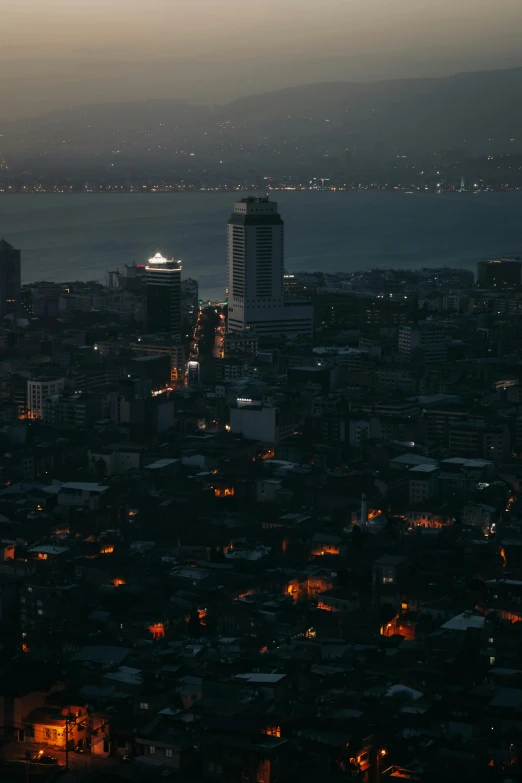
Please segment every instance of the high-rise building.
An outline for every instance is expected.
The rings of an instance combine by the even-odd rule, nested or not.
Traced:
[[[185,327],[189,327],[193,326],[197,319],[199,311],[199,288],[198,281],[191,278],[187,278],[181,282],[181,311],[182,321]]]
[[[0,241],[0,318],[10,313],[16,312],[21,309],[21,252],[15,248],[2,238]]]
[[[188,368],[188,385],[190,386],[199,385],[200,381],[200,365],[198,361],[192,360],[188,362],[187,370]]]
[[[448,340],[444,331],[435,324],[424,324],[417,326],[411,326],[403,325],[398,328],[398,349],[400,359],[405,362],[438,363],[447,361],[448,351]]]
[[[179,337],[181,330],[181,262],[173,259],[169,260],[158,253],[146,264],[146,310],[147,332],[152,333],[164,333]]]
[[[477,285],[482,288],[510,288],[514,286],[520,286],[522,282],[522,258],[509,256],[498,259],[478,262],[477,269]]]
[[[284,271],[284,224],[277,210],[277,204],[269,201],[268,197],[247,197],[235,203],[233,212],[228,222],[228,332],[235,332],[253,328],[258,335],[284,335],[311,334],[313,326],[313,311],[309,301],[294,298],[285,302],[283,281]]]

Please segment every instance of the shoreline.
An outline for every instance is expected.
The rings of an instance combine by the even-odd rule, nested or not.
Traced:
[[[337,195],[359,193],[390,193],[408,195],[478,195],[495,193],[510,194],[522,193],[522,186],[518,188],[491,188],[458,190],[452,189],[444,189],[393,187],[380,187],[336,188],[299,188],[287,187],[263,189],[256,189],[192,188],[181,189],[173,188],[130,190],[125,190],[116,188],[83,190],[64,189],[54,190],[26,190],[0,189],[0,196],[25,196],[36,195],[40,196],[57,195],[75,196],[94,195],[199,195],[204,194],[215,195],[258,194],[262,192],[267,194],[278,193],[332,193]]]

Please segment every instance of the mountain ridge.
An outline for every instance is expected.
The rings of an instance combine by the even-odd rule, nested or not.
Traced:
[[[449,76],[383,80],[368,82],[340,80],[293,86],[237,98],[225,104],[201,105],[177,99],[155,99],[95,104],[1,124],[0,156],[17,166],[26,163],[33,168],[58,166],[67,169],[76,163],[114,169],[111,174],[131,176],[136,170],[156,172],[165,166],[169,172],[187,169],[238,173],[252,171],[273,172],[338,168],[348,148],[359,161],[384,161],[393,168],[393,158],[411,159],[412,164],[450,150],[461,150],[461,157],[522,153],[522,106],[516,97],[522,93],[522,67],[458,73]]]
[[[456,72],[445,76],[397,77],[367,81],[342,79],[308,83],[303,83],[271,90],[265,90],[238,97],[226,102],[212,103],[193,102],[182,98],[151,98],[132,101],[128,100],[120,101],[115,100],[84,104],[85,106],[54,110],[17,119],[9,119],[5,121],[7,125],[31,123],[46,117],[61,115],[77,114],[95,109],[151,105],[186,106],[197,110],[206,109],[223,109],[241,103],[278,95],[308,91],[319,91],[326,88],[343,87],[356,87],[362,89],[368,89],[386,86],[408,86],[414,84],[421,85],[447,83],[457,79],[461,79],[511,74],[518,75],[522,78],[522,65],[517,67]]]

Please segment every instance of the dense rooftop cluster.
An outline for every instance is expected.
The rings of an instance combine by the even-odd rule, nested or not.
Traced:
[[[313,781],[502,781],[520,777],[522,698],[522,458],[522,294],[519,260],[510,258],[479,269],[478,286],[464,269],[377,270],[353,275],[295,274],[284,277],[286,297],[309,297],[314,307],[314,336],[289,340],[256,335],[255,330],[224,334],[226,304],[200,305],[196,281],[182,281],[182,336],[146,335],[143,324],[143,274],[139,266],[111,272],[108,284],[39,282],[23,288],[24,315],[8,318],[0,335],[1,438],[0,461],[0,778],[18,780],[59,763],[86,780],[158,780],[278,783]]]

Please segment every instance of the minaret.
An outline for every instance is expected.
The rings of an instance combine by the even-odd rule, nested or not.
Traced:
[[[365,528],[367,524],[368,515],[367,514],[367,503],[366,494],[362,494],[361,503],[361,511],[360,524],[361,528]]]

